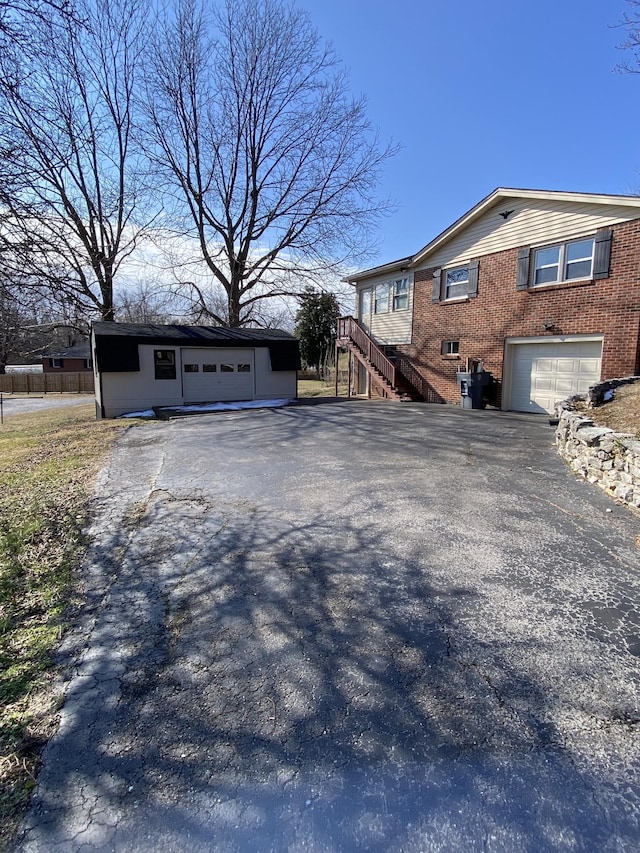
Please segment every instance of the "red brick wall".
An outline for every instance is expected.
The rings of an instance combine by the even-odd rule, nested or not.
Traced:
[[[49,373],[72,372],[83,372],[90,371],[93,369],[85,367],[85,360],[81,358],[62,358],[63,367],[51,367],[49,356],[48,357],[43,358],[43,373]]]
[[[518,248],[480,257],[478,297],[461,302],[431,303],[433,267],[415,273],[414,310],[412,344],[397,348],[407,353],[438,396],[449,402],[459,402],[459,390],[455,377],[458,367],[464,367],[467,358],[479,358],[501,385],[503,376],[504,340],[509,337],[541,337],[559,335],[596,334],[604,336],[601,379],[606,379],[630,375],[640,371],[640,219],[613,227],[609,278],[560,284],[522,291],[516,290]],[[442,340],[460,340],[460,352],[458,358],[441,356]],[[546,331],[543,324],[554,322],[554,329]]]

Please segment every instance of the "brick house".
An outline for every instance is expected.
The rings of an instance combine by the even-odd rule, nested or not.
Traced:
[[[43,372],[48,373],[73,372],[92,372],[93,368],[90,352],[90,346],[88,341],[84,343],[62,349],[52,350],[45,353],[42,358]]]
[[[640,373],[640,197],[498,188],[414,255],[349,277],[356,290],[356,318],[342,318],[339,342],[353,353],[355,392],[401,398],[411,391],[430,401],[457,403],[461,399],[456,373],[477,361],[493,375],[493,402],[504,409],[532,412],[552,412],[555,401],[584,391],[597,380]]]

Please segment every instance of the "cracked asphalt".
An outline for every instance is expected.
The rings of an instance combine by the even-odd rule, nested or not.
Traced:
[[[59,731],[48,747],[17,851],[546,851],[636,851],[640,845],[640,550],[640,519],[570,473],[553,448],[553,432],[544,418],[416,404],[353,401],[203,416],[134,426],[121,436],[98,488],[82,621],[65,643],[68,678]]]

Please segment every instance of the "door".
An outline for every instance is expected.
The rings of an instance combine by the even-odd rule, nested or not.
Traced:
[[[255,366],[254,349],[224,349],[210,348],[206,349],[184,348],[181,352],[184,403],[252,400],[255,396]]]
[[[573,395],[585,393],[589,387],[600,380],[602,341],[573,340],[560,342],[537,342],[513,344],[510,410],[553,414],[556,403]]]
[[[360,291],[359,300],[359,311],[358,318],[363,328],[368,332],[370,332],[372,299],[372,292],[371,287]]]

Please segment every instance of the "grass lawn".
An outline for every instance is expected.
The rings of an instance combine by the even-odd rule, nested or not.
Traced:
[[[54,693],[54,655],[75,608],[80,605],[82,595],[79,567],[85,545],[83,533],[89,514],[89,504],[96,474],[106,461],[112,440],[119,430],[131,424],[120,421],[96,421],[93,402],[39,413],[10,416],[0,428],[0,850],[6,849],[24,812],[35,781],[41,749],[56,728],[59,697]]]
[[[325,382],[321,380],[302,379],[298,381],[298,396],[303,398],[314,397],[335,397],[335,382]],[[339,395],[344,396],[347,392],[347,388],[346,383],[339,385],[338,391]]]

